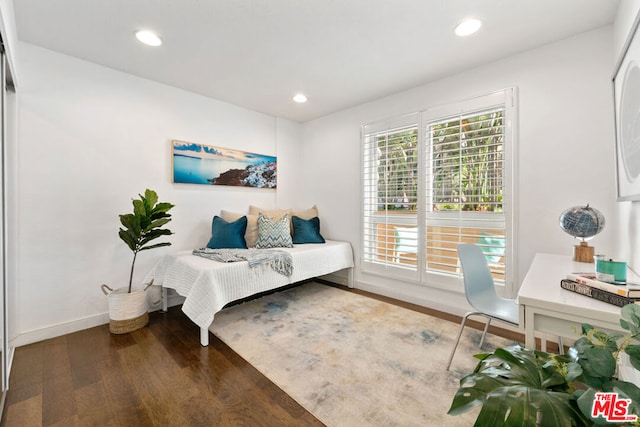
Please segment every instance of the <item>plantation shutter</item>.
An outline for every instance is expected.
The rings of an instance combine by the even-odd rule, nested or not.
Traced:
[[[418,199],[418,165],[419,147],[417,113],[382,123],[364,126],[363,131],[363,263],[365,269],[395,269],[397,274],[402,274],[402,269],[406,272],[417,272],[418,250],[418,223],[417,219]]]
[[[505,187],[505,107],[501,107],[453,115],[428,122],[425,133],[428,145],[426,167],[426,272],[440,274],[460,274],[456,248],[459,243],[475,243],[482,248],[495,280],[504,280],[506,268],[506,224],[504,199]]]
[[[513,296],[513,224],[514,184],[512,171],[514,158],[513,128],[516,117],[515,88],[509,88],[482,96],[363,126],[362,131],[363,211],[361,271],[387,277],[405,279],[418,283],[461,289],[462,274],[456,247],[461,243],[474,243],[482,248],[496,283],[504,286],[497,289],[501,296]]]

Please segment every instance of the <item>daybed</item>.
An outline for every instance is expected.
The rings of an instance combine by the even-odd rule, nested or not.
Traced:
[[[186,297],[181,310],[200,328],[200,339],[203,346],[208,345],[208,330],[216,313],[229,303],[267,291],[348,268],[348,286],[352,287],[353,254],[351,246],[347,242],[327,241],[320,235],[320,223],[317,206],[296,212],[290,209],[267,210],[250,205],[248,214],[222,211],[213,218],[211,238],[206,248],[183,252],[163,258],[145,277],[144,284],[153,280],[155,285],[173,289],[181,296]],[[167,308],[166,293],[163,288],[163,310]]]
[[[353,287],[353,253],[349,243],[329,240],[321,244],[304,244],[296,245],[292,248],[276,248],[291,254],[293,263],[293,271],[290,277],[279,273],[266,265],[250,268],[247,261],[223,263],[193,255],[191,250],[167,256],[160,260],[144,279],[145,283],[153,279],[155,285],[173,289],[180,295],[186,297],[182,307],[183,312],[200,328],[200,339],[202,347],[208,345],[208,329],[214,319],[215,314],[228,303],[263,292],[344,269],[349,269],[348,286]],[[163,290],[163,308],[166,309],[166,291]]]

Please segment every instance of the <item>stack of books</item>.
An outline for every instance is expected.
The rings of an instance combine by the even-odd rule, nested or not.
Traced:
[[[620,307],[632,303],[636,303],[640,304],[640,284],[625,283],[625,284],[605,282],[597,279],[594,273],[569,273],[566,279],[561,279],[560,286],[564,289],[615,305]]]

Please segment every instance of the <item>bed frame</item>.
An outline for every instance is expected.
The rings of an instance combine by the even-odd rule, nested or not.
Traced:
[[[182,310],[200,329],[200,342],[202,346],[209,346],[209,327],[213,321],[216,313],[229,303],[282,287],[342,270],[347,270],[347,286],[352,288],[354,283],[353,272],[353,252],[349,243],[329,240],[323,244],[311,244],[297,245],[293,248],[277,248],[291,253],[293,264],[293,274],[289,277],[278,273],[267,266],[250,268],[247,261],[222,263],[197,256],[188,251],[166,256],[158,262],[146,276],[144,282],[154,281],[154,285],[161,286],[162,300],[162,309],[166,311],[168,307],[167,289],[174,289],[178,295],[185,297]]]

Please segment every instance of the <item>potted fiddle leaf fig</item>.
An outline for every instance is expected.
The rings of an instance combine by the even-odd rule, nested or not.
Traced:
[[[449,415],[459,415],[480,404],[481,408],[474,426],[547,426],[640,425],[640,389],[635,383],[624,381],[619,373],[625,369],[631,368],[635,371],[640,369],[640,304],[628,304],[622,308],[620,324],[626,333],[609,333],[598,330],[587,324],[582,324],[582,335],[564,356],[515,346],[496,349],[493,353],[475,355],[480,361],[474,371],[460,380],[460,386],[448,411]],[[631,365],[626,367],[620,365],[621,359],[625,359]]]
[[[152,249],[171,245],[170,242],[153,243],[156,239],[173,234],[169,229],[163,228],[171,219],[171,214],[167,212],[175,206],[171,203],[163,202],[158,202],[158,197],[155,191],[146,188],[144,195],[139,194],[139,199],[133,199],[133,212],[119,215],[120,221],[123,227],[119,229],[119,236],[133,252],[133,258],[129,275],[129,282],[127,287],[119,288],[114,290],[106,285],[102,285],[102,290],[109,298],[110,331],[115,334],[126,333],[142,328],[148,324],[148,317],[145,291],[152,283],[138,289],[133,288],[133,278],[136,259],[139,252]]]

